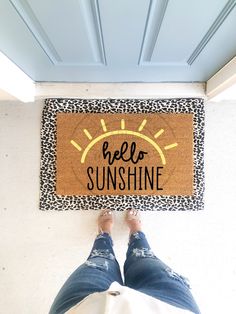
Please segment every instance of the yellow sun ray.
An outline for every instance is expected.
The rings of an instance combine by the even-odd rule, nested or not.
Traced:
[[[104,132],[107,132],[107,129],[104,119],[101,119],[100,121]]]
[[[166,150],[168,150],[173,148],[177,146],[178,144],[179,143],[174,143],[169,145],[168,145],[163,148]]]
[[[85,129],[83,130],[85,134],[88,138],[90,140],[94,139],[93,138],[87,129]]]
[[[125,120],[123,119],[121,119],[121,129],[124,130],[125,128]]]
[[[78,144],[73,140],[70,141],[70,142],[74,147],[80,151],[82,151],[82,149],[79,144]]]
[[[164,129],[160,129],[154,136],[154,138],[158,138],[164,131]]]
[[[139,132],[142,131],[147,122],[147,121],[148,120],[144,119],[138,129]]]
[[[167,164],[166,163],[166,160],[164,154],[162,150],[157,143],[146,135],[141,133],[140,133],[146,125],[147,121],[148,120],[144,119],[138,128],[138,132],[125,129],[125,119],[121,119],[120,124],[120,130],[116,130],[108,132],[107,133],[107,128],[104,119],[101,119],[100,122],[104,133],[97,137],[93,139],[92,135],[90,133],[87,129],[83,129],[84,133],[91,142],[88,145],[84,150],[82,154],[81,161],[81,163],[84,163],[87,155],[90,150],[96,143],[105,138],[116,135],[130,135],[135,136],[141,138],[146,141],[154,147],[159,154],[160,157],[163,165]],[[83,150],[80,145],[73,140],[69,141],[77,150],[81,151]],[[178,146],[177,142],[164,146],[164,150],[168,150]],[[153,134],[154,138],[158,138],[160,135],[164,133],[164,129],[160,129],[157,133]]]

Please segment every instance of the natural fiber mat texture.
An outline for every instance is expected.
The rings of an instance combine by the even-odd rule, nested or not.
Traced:
[[[202,99],[174,99],[152,100],[111,99],[99,100],[69,99],[47,99],[43,112],[41,137],[42,145],[40,210],[69,210],[111,208],[118,210],[123,210],[130,207],[145,210],[203,210],[204,174],[203,149],[204,145],[204,105]]]

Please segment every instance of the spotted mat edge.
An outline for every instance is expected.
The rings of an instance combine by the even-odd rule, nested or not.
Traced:
[[[190,210],[196,211],[204,209],[204,191],[205,187],[204,166],[204,135],[205,121],[204,100],[200,98],[159,99],[78,99],[52,98],[54,99],[46,99],[42,115],[41,132],[41,154],[40,177],[40,204],[39,208],[44,211],[53,210],[61,211],[65,210],[97,210],[105,207],[121,211],[130,208],[135,208],[143,211],[150,210],[154,211],[159,210],[181,211]],[[193,114],[193,137],[194,181],[194,192],[193,196],[136,196],[132,195],[128,196],[113,195],[97,196],[60,196],[55,194],[56,184],[56,119],[57,113],[124,113],[188,113]]]

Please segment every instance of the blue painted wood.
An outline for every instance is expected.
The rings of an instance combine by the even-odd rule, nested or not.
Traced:
[[[52,59],[55,65],[71,66],[86,65],[90,66],[96,64],[105,63],[105,58],[103,50],[103,45],[100,41],[100,25],[97,7],[97,1],[92,2],[85,0],[72,0],[68,6],[68,0],[62,0],[59,2],[55,0],[48,1],[45,6],[45,1],[29,0],[31,1],[14,0],[10,0],[18,9],[19,14],[21,15],[31,32],[36,34],[36,37],[41,47],[46,51],[53,50],[53,54],[49,54],[50,59]],[[55,55],[60,57],[54,57]]]
[[[117,1],[99,0],[36,0],[1,0],[0,5],[0,49],[32,78],[37,81],[95,82],[172,82],[205,81],[236,54],[236,0],[178,0],[121,0]]]
[[[5,1],[0,1],[0,50],[21,68],[27,74],[34,80],[39,76],[43,75],[47,69],[49,70],[52,65],[52,63],[46,54],[39,45],[35,38],[20,17],[15,9],[8,0],[3,0]]]
[[[232,0],[228,1],[227,2],[214,21],[211,26],[201,40],[192,53],[187,62],[190,65],[194,64],[193,63],[211,39],[224,22],[225,20],[231,12],[235,7],[236,5],[236,1]]]
[[[162,1],[155,0],[151,0],[150,2],[149,11],[146,20],[146,24],[141,50],[139,61],[139,65],[143,65],[150,62],[152,58],[153,52],[157,43],[158,38],[161,28],[166,12],[169,1],[170,0],[160,0]]]
[[[103,33],[105,40],[105,48],[108,66],[111,65],[119,66],[124,65],[133,66],[137,66],[145,27],[146,19],[149,7],[149,1],[145,0],[139,0],[137,6],[137,0],[123,0],[115,1],[99,0],[99,4],[101,15]]]
[[[158,38],[150,61],[152,63],[163,63],[167,65],[174,65],[183,64],[187,65],[187,60],[203,37],[211,26],[215,18],[220,12],[227,0],[207,0],[207,6],[205,0],[192,1],[186,0],[180,0],[178,3],[178,10],[176,10],[176,1],[169,1]]]
[[[24,23],[45,53],[53,64],[58,64],[56,63],[61,62],[61,59],[55,48],[49,38],[47,34],[44,30],[27,1],[17,0],[9,0],[9,1],[12,5]]]

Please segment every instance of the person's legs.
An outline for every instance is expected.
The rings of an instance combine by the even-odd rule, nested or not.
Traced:
[[[103,231],[110,231],[108,225],[110,224],[106,221],[100,222],[99,228],[101,232],[96,238],[90,254],[86,262],[77,268],[66,281],[59,292],[54,301],[49,314],[61,314],[66,312],[66,311],[92,293],[104,291],[108,289],[112,282],[116,281],[123,285],[120,268],[115,256],[112,246],[113,246],[112,240],[109,233]]]
[[[127,214],[128,218],[126,220],[131,231],[130,240],[127,253],[127,258],[124,265],[124,269],[125,285],[129,287],[149,295],[172,305],[185,309],[187,309],[197,314],[200,312],[196,303],[190,291],[190,289],[186,279],[176,273],[159,259],[155,256],[150,247],[144,233],[141,230],[140,220],[134,217],[132,218],[132,212]]]

